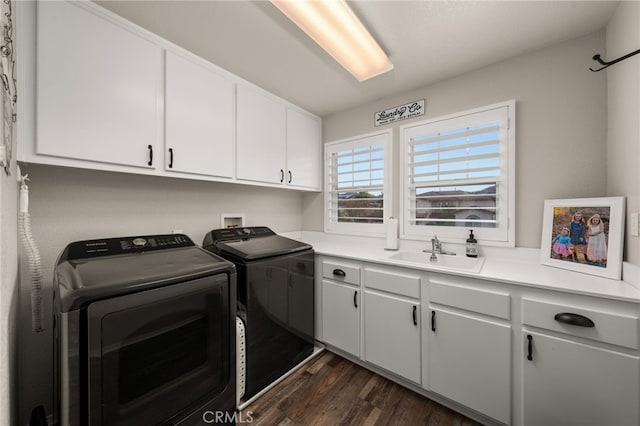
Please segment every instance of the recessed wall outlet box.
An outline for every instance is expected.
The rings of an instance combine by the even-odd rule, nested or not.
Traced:
[[[630,218],[630,224],[631,228],[630,231],[631,235],[637,237],[640,235],[639,232],[640,225],[639,221],[640,221],[639,213],[631,213]]]
[[[221,228],[231,228],[244,227],[245,219],[245,213],[221,213]]]

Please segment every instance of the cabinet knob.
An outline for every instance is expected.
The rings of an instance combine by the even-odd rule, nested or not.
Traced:
[[[153,147],[152,145],[148,145],[149,157],[148,166],[152,166],[153,164]]]
[[[418,325],[417,318],[417,306],[415,305],[413,305],[412,314],[413,323],[416,327]]]
[[[291,184],[292,180],[292,173],[289,169],[288,173],[289,179],[288,178],[288,183]]]
[[[280,183],[283,183],[284,181],[284,170],[282,169],[280,169],[281,176]]]
[[[528,350],[527,348],[528,353],[527,358],[530,362],[531,361],[533,360],[532,353],[532,342],[533,338],[532,335],[527,335],[528,345],[527,344]]]
[[[594,322],[589,318],[579,314],[572,313],[568,313],[559,313],[554,316],[555,320],[562,323],[571,325],[590,328],[595,326]]]
[[[357,299],[358,291],[356,291],[358,290],[354,291],[354,295],[353,299],[354,307],[357,308],[358,308]]]
[[[431,319],[431,328],[434,333],[436,330],[436,311],[432,310]]]
[[[173,162],[174,156],[173,149],[171,148],[169,148],[169,163],[168,167],[171,168],[173,167]]]

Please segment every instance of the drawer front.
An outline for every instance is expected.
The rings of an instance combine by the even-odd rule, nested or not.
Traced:
[[[627,316],[583,307],[552,303],[547,301],[524,298],[522,302],[523,324],[612,344],[634,349],[639,349],[640,330],[639,325],[639,320],[637,316]],[[588,326],[590,320],[593,326]]]
[[[323,261],[322,264],[323,277],[332,280],[356,285],[360,285],[360,267],[332,261]]]
[[[403,274],[381,270],[365,268],[365,278],[364,282],[366,287],[415,298],[419,298],[420,286],[420,277],[416,275]]]
[[[429,298],[430,302],[444,305],[466,310],[499,318],[509,320],[511,316],[510,295],[506,293],[497,292],[485,290],[454,284],[447,283],[435,280],[429,280]]]

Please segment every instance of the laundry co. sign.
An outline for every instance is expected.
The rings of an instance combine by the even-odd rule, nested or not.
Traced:
[[[375,113],[375,126],[377,126],[394,122],[419,116],[424,115],[425,111],[425,100],[422,99],[417,101],[411,102],[381,111]]]

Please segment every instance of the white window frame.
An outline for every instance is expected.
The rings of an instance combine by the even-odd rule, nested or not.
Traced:
[[[464,111],[406,125],[400,127],[400,138],[402,153],[401,166],[401,186],[400,203],[401,217],[400,230],[401,238],[425,240],[437,235],[440,240],[455,243],[465,243],[469,233],[469,228],[461,226],[449,226],[417,225],[411,224],[412,217],[411,213],[413,192],[410,187],[410,146],[411,138],[422,134],[448,130],[486,122],[487,117],[493,117],[490,122],[500,118],[500,177],[496,196],[497,202],[497,228],[478,227],[473,230],[480,243],[489,245],[515,247],[515,100],[504,102]]]
[[[391,216],[392,206],[392,159],[392,129],[378,131],[340,140],[329,142],[324,145],[324,231],[328,233],[335,233],[366,236],[384,236],[386,220]],[[332,220],[329,210],[331,206],[333,190],[330,180],[330,155],[334,152],[372,145],[381,143],[384,147],[383,210],[383,223],[378,224],[364,223],[354,223],[340,222]]]

